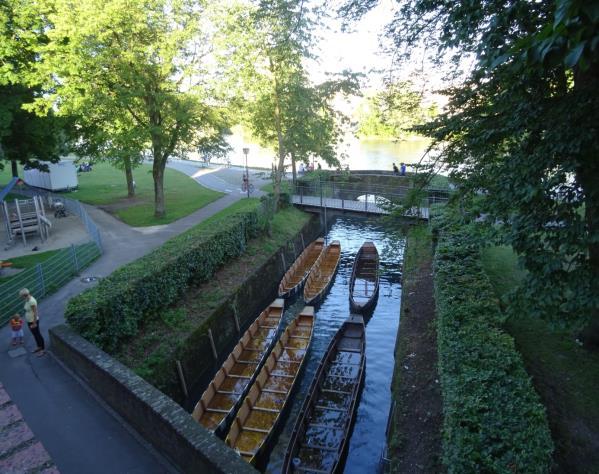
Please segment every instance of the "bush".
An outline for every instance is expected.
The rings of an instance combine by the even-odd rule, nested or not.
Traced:
[[[480,263],[480,248],[474,224],[464,224],[448,209],[434,217],[433,224],[438,240],[434,263],[439,365],[444,411],[443,460],[450,473],[485,472],[508,473],[522,472],[541,473],[549,472],[553,448],[544,408],[534,390],[513,340],[501,327],[504,319],[488,278]]]
[[[70,300],[65,313],[67,322],[84,337],[108,352],[114,352],[126,341],[137,334],[140,324],[147,318],[156,317],[158,311],[168,306],[181,296],[189,284],[200,283],[208,280],[220,266],[243,253],[248,240],[265,232],[269,219],[272,203],[264,202],[253,210],[231,215],[221,220],[218,225],[208,227],[199,225],[168,241],[162,246],[142,258],[122,267],[103,280],[94,288],[86,291]]]

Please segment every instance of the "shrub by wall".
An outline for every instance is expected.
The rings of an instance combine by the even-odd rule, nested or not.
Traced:
[[[434,217],[434,229],[438,239],[434,263],[439,365],[444,411],[443,460],[450,473],[484,472],[505,473],[545,473],[550,471],[553,446],[544,408],[535,392],[513,340],[501,327],[504,319],[487,276],[480,263],[480,249],[473,224],[462,224],[446,209]]]
[[[65,313],[66,320],[79,334],[108,352],[116,351],[127,339],[136,336],[141,320],[154,317],[159,310],[173,303],[190,284],[206,281],[226,262],[242,254],[249,239],[258,236],[266,230],[271,214],[272,202],[264,201],[254,209],[228,216],[212,227],[197,226],[174,238],[144,257],[122,267],[103,280],[94,288],[86,291],[70,300]]]

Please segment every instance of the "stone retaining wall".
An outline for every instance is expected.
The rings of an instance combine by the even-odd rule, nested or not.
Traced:
[[[222,442],[194,421],[187,412],[172,400],[123,365],[64,325],[60,325],[50,329],[52,352],[75,373],[148,442],[183,472],[230,473],[251,473],[256,471]]]

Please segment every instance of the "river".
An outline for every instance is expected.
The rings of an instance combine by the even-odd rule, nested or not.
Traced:
[[[338,150],[342,167],[348,166],[352,170],[364,170],[369,169],[392,170],[392,164],[396,163],[398,167],[401,162],[411,164],[419,162],[425,152],[429,142],[424,139],[417,139],[395,142],[388,140],[359,140],[352,136],[348,136]],[[272,151],[250,142],[240,134],[234,134],[227,139],[232,149],[227,158],[234,165],[245,166],[245,157],[243,150],[246,146],[249,150],[248,157],[248,166],[270,169],[276,154]],[[329,167],[322,161],[321,166],[325,169]],[[215,160],[216,164],[227,160]],[[190,159],[198,159],[192,155]]]
[[[348,451],[345,473],[373,473],[381,471],[380,462],[386,442],[386,425],[391,402],[390,388],[394,365],[394,350],[399,321],[401,294],[401,272],[405,240],[394,231],[390,231],[374,219],[351,217],[339,217],[331,225],[327,235],[327,241],[340,240],[342,252],[339,269],[329,293],[317,311],[313,339],[305,371],[295,390],[295,394],[281,430],[272,450],[266,472],[271,473],[280,472],[292,429],[315,371],[332,337],[349,313],[349,283],[354,257],[364,241],[369,240],[375,243],[380,255],[380,288],[378,300],[372,316],[366,319],[366,365],[365,380]],[[286,311],[285,317],[291,319],[303,306],[301,299]]]

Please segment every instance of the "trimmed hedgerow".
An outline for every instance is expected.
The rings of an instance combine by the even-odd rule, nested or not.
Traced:
[[[450,473],[485,472],[504,473],[549,473],[553,448],[544,408],[535,392],[513,340],[501,327],[504,319],[488,278],[480,263],[480,247],[472,224],[461,224],[446,210],[434,218],[434,227],[438,240],[434,262],[439,364],[444,410],[443,460]]]
[[[149,254],[120,268],[104,279],[94,288],[86,291],[70,300],[65,313],[66,321],[84,337],[108,352],[114,352],[126,341],[138,333],[138,329],[145,319],[155,317],[158,311],[172,304],[184,291],[191,284],[207,281],[221,265],[243,253],[248,240],[267,231],[272,203],[265,201],[250,210],[227,216],[212,226],[197,226],[170,240]]]

